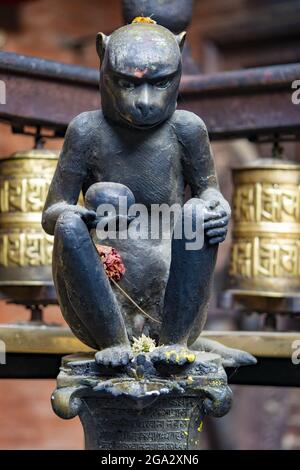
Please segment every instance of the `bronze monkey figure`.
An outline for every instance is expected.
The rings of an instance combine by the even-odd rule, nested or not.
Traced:
[[[181,70],[181,53],[186,33],[175,35],[165,28],[152,22],[141,22],[121,27],[108,37],[100,33],[97,37],[97,50],[101,63],[100,89],[102,109],[81,113],[69,125],[55,175],[50,188],[43,215],[43,226],[46,232],[55,236],[53,259],[53,276],[63,316],[79,339],[96,350],[96,362],[105,367],[125,367],[132,358],[130,343],[132,336],[139,336],[142,332],[155,338],[160,345],[153,353],[153,364],[171,363],[179,358],[182,366],[190,359],[188,347],[192,348],[204,326],[218,246],[225,238],[230,215],[230,206],[219,191],[206,125],[198,116],[188,111],[176,110]],[[123,258],[127,270],[120,284],[140,306],[159,322],[154,322],[140,314],[131,303],[116,290],[107,277],[93,241],[96,237],[97,207],[101,202],[115,203],[120,195],[127,196],[130,204],[139,203],[149,208],[153,204],[181,204],[183,218],[189,217],[192,225],[197,223],[197,204],[201,203],[205,208],[204,227],[205,234],[202,249],[187,250],[185,236],[180,239],[118,239],[104,242],[115,247]],[[246,353],[229,349],[217,343],[199,338],[197,348],[219,352],[225,364],[236,365],[253,362],[253,358]],[[193,197],[185,203],[185,189],[188,184]],[[81,190],[85,198],[85,207],[77,204]],[[184,211],[188,204],[190,211]]]

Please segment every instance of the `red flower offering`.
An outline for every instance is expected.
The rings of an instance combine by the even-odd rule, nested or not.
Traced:
[[[145,316],[155,322],[160,323],[162,322],[160,321],[150,315],[141,308],[118,283],[124,274],[126,270],[122,259],[119,253],[113,247],[97,244],[95,244],[97,250],[104,267],[106,274],[111,281],[128,300]]]
[[[104,265],[105,271],[108,277],[114,281],[119,282],[125,272],[125,267],[122,259],[119,253],[113,247],[97,244],[96,243],[96,248]]]

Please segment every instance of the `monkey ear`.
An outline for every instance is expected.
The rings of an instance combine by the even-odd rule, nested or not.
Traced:
[[[96,49],[101,62],[103,61],[104,56],[107,45],[109,40],[109,36],[107,36],[103,33],[99,32],[96,37]]]
[[[179,34],[175,36],[181,52],[182,52],[186,37],[186,32],[184,31]]]

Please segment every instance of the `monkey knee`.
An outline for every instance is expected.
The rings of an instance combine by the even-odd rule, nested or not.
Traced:
[[[78,245],[80,239],[82,242],[82,237],[88,235],[87,229],[85,224],[82,220],[79,214],[69,211],[64,211],[58,218],[56,223],[55,232],[55,238],[69,245],[74,246]]]
[[[85,195],[85,204],[87,208],[96,211],[102,205],[112,205],[118,212],[121,198],[125,198],[127,202],[127,206],[129,207],[135,203],[135,198],[132,192],[128,187],[124,185],[119,183],[109,182],[99,182],[92,185],[88,190]]]
[[[196,198],[192,198],[184,204],[182,211],[182,218],[184,223],[187,224],[189,223],[193,229],[194,230],[200,226],[204,226],[204,207],[203,203],[200,199]]]
[[[202,250],[205,244],[204,227],[204,206],[202,201],[198,199],[194,198],[185,203],[182,209],[181,228],[181,236],[185,243],[185,249],[191,252],[196,251],[197,253]],[[176,225],[175,229],[176,231],[180,228]]]

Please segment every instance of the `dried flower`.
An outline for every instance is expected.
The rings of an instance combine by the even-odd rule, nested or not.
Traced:
[[[96,248],[99,254],[104,266],[105,271],[108,277],[114,281],[119,282],[125,272],[125,267],[123,263],[122,259],[119,253],[113,248],[109,246],[102,245],[96,244]]]
[[[137,355],[137,354],[142,353],[152,352],[156,347],[155,341],[151,338],[143,334],[138,338],[134,337],[133,336],[132,352]]]
[[[95,244],[97,250],[104,267],[106,274],[111,281],[128,300],[146,317],[157,323],[161,324],[161,321],[156,319],[143,310],[127,293],[118,283],[124,274],[126,270],[121,257],[119,253],[112,247],[98,244]]]

